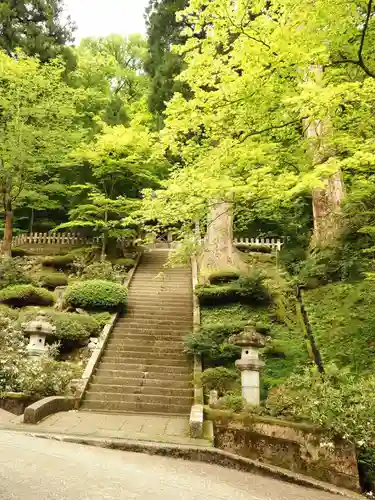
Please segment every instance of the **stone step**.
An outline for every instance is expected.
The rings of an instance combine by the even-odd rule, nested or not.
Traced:
[[[170,357],[164,358],[159,356],[155,356],[151,351],[147,356],[124,356],[116,352],[106,352],[101,359],[103,363],[113,363],[145,365],[149,366],[154,363],[160,366],[179,366],[183,367],[188,365],[188,359],[186,356],[181,359],[181,357]]]
[[[138,320],[136,321],[131,318],[126,318],[126,320],[120,320],[114,329],[120,329],[124,327],[135,326],[135,327],[149,325],[157,326],[162,329],[165,327],[173,328],[175,327],[182,328],[186,328],[186,326],[191,326],[192,322],[185,320],[176,318],[170,319],[161,319],[143,318],[142,321]]]
[[[192,374],[192,368],[185,366],[181,366],[177,364],[171,364],[168,366],[158,365],[155,360],[155,364],[137,363],[123,363],[121,359],[118,362],[114,361],[110,362],[104,361],[100,363],[99,370],[108,371],[114,370],[144,373],[154,374],[161,373],[170,374],[174,376],[175,374],[180,375],[185,375]]]
[[[108,377],[100,375],[94,375],[92,381],[92,385],[98,385],[105,386],[110,385],[118,387],[138,387],[142,386],[146,388],[163,387],[167,390],[184,389],[192,391],[193,389],[193,381],[188,379],[184,380],[185,379],[177,380],[176,378],[170,379],[166,382],[166,379],[155,378],[149,379],[141,377],[142,376],[125,378],[117,377]]]
[[[81,408],[82,410],[103,412],[110,413],[131,413],[154,414],[186,415],[190,413],[191,406],[168,405],[157,403],[126,402],[128,403],[120,402],[110,402],[98,400],[91,401],[84,401]]]
[[[129,353],[134,353],[138,354],[150,352],[150,348],[154,354],[166,356],[177,356],[182,355],[184,347],[183,342],[179,346],[175,343],[171,346],[164,343],[156,342],[148,342],[135,344],[132,342],[127,341],[123,342],[114,339],[109,341],[107,345],[106,352],[111,352],[115,350],[119,352]]]
[[[157,311],[163,312],[161,311],[167,310],[172,312],[177,311],[181,311],[185,310],[192,311],[193,309],[193,298],[189,299],[183,300],[177,303],[172,298],[167,300],[163,300],[155,299],[151,301],[147,300],[134,299],[130,298],[128,304],[128,310],[130,311],[138,309],[140,310]]]
[[[131,324],[125,324],[120,327],[116,328],[113,333],[112,336],[122,335],[127,333],[133,335],[139,334],[146,335],[164,334],[169,335],[183,335],[187,332],[192,331],[192,324],[179,326],[174,325],[166,326],[162,326],[155,324],[137,324],[139,325]]]
[[[182,382],[180,381],[191,383],[193,378],[192,371],[188,373],[177,372],[173,374],[172,378],[170,372],[162,371],[157,373],[147,372],[146,373],[137,369],[138,370],[132,370],[125,368],[120,369],[119,365],[114,365],[116,366],[111,368],[99,367],[96,372],[95,376],[106,378],[111,378],[114,384],[119,377],[121,379],[136,378],[155,379],[167,381],[168,385],[173,382],[177,381]]]
[[[184,313],[180,313],[156,312],[138,311],[130,312],[126,319],[133,322],[137,321],[143,322],[143,320],[166,321],[171,321],[175,322],[179,321],[187,323],[192,323],[193,319],[193,312]]]
[[[193,314],[193,309],[192,305],[189,300],[185,305],[174,306],[172,305],[164,305],[161,307],[156,308],[151,306],[135,304],[129,304],[127,313],[124,319],[128,318],[135,314],[146,315],[157,315],[162,318],[169,317],[179,316],[184,315],[190,319]]]
[[[189,396],[170,396],[166,395],[144,394],[145,393],[137,394],[131,394],[105,392],[100,393],[96,392],[92,393],[90,390],[85,397],[84,400],[88,402],[98,400],[103,401],[125,403],[137,403],[137,402],[149,404],[155,403],[167,406],[171,405],[187,407],[191,406],[193,401],[192,391]]]
[[[164,360],[175,361],[183,363],[189,360],[187,356],[182,350],[172,353],[165,350],[164,351],[156,350],[151,346],[149,346],[147,351],[132,351],[120,349],[116,347],[108,347],[103,355],[102,360],[104,359],[116,357],[124,359],[134,359],[141,360],[140,363],[148,362],[152,359],[158,360],[158,363],[163,360],[164,365]]]
[[[188,398],[190,401],[193,397],[193,393],[192,388],[178,388],[164,387],[137,385],[134,386],[128,385],[98,384],[94,383],[89,386],[89,394],[91,398],[95,394],[127,395],[125,394],[152,396],[164,396]],[[95,397],[91,399],[97,399],[108,400],[108,398],[99,397]]]
[[[128,341],[132,341],[136,345],[142,344],[143,345],[149,344],[153,345],[156,341],[165,346],[169,345],[178,346],[182,345],[184,340],[184,334],[179,334],[171,336],[168,336],[162,333],[145,334],[132,332],[134,334],[127,334],[125,333],[121,334],[117,334],[112,338],[117,340],[120,343]]]

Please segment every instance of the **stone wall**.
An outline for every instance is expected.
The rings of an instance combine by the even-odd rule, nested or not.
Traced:
[[[0,400],[0,408],[14,414],[18,416],[23,414],[26,408],[40,399],[39,397],[34,397],[25,395],[21,393],[6,393],[1,395]]]
[[[323,433],[311,427],[272,419],[256,417],[235,417],[216,412],[216,415],[210,415],[214,423],[215,446],[219,448],[245,457],[281,467],[345,488],[355,491],[359,491],[359,480],[355,448],[347,442],[339,440],[333,443],[326,439]]]

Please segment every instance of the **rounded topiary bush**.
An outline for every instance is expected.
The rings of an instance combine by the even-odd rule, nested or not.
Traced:
[[[24,307],[30,305],[51,306],[55,301],[54,294],[43,288],[36,287],[32,285],[13,285],[15,286],[10,286],[0,291],[0,303],[6,304],[13,307]]]
[[[96,262],[86,267],[83,273],[82,278],[86,280],[94,280],[98,279],[110,281],[116,281],[116,277],[111,263],[106,261],[104,262]]]
[[[224,269],[215,272],[209,275],[208,280],[208,282],[212,285],[224,284],[232,282],[240,278],[240,272],[236,270],[230,269]]]
[[[89,310],[112,310],[125,309],[127,302],[127,291],[123,286],[113,282],[102,280],[89,280],[87,281],[79,282],[69,287],[64,297],[66,304],[76,308],[81,308]]]
[[[67,255],[60,255],[48,257],[46,257],[43,261],[42,265],[45,267],[50,267],[59,270],[64,270],[68,269],[73,265],[74,259],[74,255],[70,254],[65,254]]]
[[[86,340],[91,337],[97,337],[100,333],[100,325],[94,318],[88,315],[84,314],[57,312],[53,312],[49,314],[52,324],[56,327],[56,338],[63,340]]]
[[[47,272],[42,274],[38,277],[38,281],[41,286],[50,290],[54,290],[56,288],[60,286],[65,286],[68,284],[68,280],[67,276],[63,273],[55,272]]]

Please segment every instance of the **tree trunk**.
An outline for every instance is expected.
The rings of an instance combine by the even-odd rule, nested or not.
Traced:
[[[204,250],[200,260],[200,269],[203,274],[207,274],[217,270],[231,268],[243,268],[244,264],[233,243],[233,212],[231,203],[221,201],[213,202],[213,207],[210,212],[208,218],[207,234],[205,239]]]
[[[343,228],[343,220],[341,210],[341,204],[345,197],[345,188],[341,171],[339,170],[329,177],[321,179],[324,185],[322,188],[313,189],[312,195],[313,201],[314,232],[312,242],[313,246],[318,245],[331,245],[340,235]],[[310,119],[306,121],[308,125],[306,129],[306,136],[309,140],[313,164],[315,166],[322,164],[335,153],[329,152],[323,138],[329,129],[329,125],[328,121]],[[309,79],[312,75],[318,87],[322,85],[323,66],[310,66]]]
[[[313,243],[327,245],[332,244],[341,234],[343,227],[343,220],[341,210],[341,204],[345,196],[345,189],[341,171],[338,171],[327,179],[324,180],[325,187],[321,189],[313,189],[313,200],[314,230],[313,239]]]
[[[29,230],[30,235],[33,231],[34,219],[34,208],[31,208],[31,213],[29,229]]]
[[[13,215],[12,206],[11,202],[8,202],[6,207],[5,216],[4,238],[3,243],[2,253],[7,256],[11,256],[12,245],[13,233]]]

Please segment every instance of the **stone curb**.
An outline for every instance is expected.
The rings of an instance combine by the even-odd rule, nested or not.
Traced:
[[[202,372],[202,361],[201,356],[195,354],[194,359],[194,402],[191,410],[189,424],[191,438],[202,438],[204,431],[204,399],[202,386],[200,381]],[[193,305],[193,327],[195,333],[200,328],[200,309],[199,302],[194,292],[195,288],[198,283],[198,267],[196,257],[192,256],[191,260],[192,270]]]
[[[91,438],[60,434],[29,432],[21,432],[25,435],[32,437],[103,448],[114,450],[138,453],[143,453],[154,456],[162,456],[217,465],[236,470],[253,473],[301,486],[337,495],[348,498],[357,499],[363,498],[363,496],[344,489],[338,488],[332,485],[281,468],[238,456],[234,454],[219,449],[201,446],[178,445],[143,441],[137,441],[117,439]]]
[[[74,406],[74,402],[73,398],[54,396],[56,397],[48,397],[34,403],[26,408],[24,413],[23,420],[24,424],[36,424],[48,416],[55,413],[59,412],[68,411],[72,410]]]

